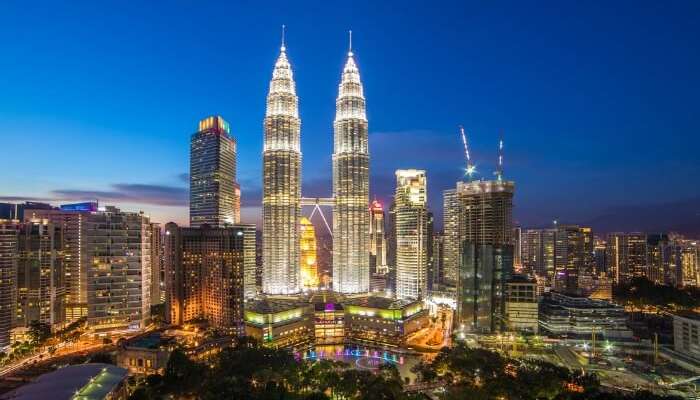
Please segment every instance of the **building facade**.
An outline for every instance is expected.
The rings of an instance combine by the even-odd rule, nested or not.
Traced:
[[[457,324],[469,330],[487,332],[504,328],[504,295],[505,283],[513,270],[512,216],[514,184],[511,180],[457,182],[456,188],[444,192],[444,266],[446,279],[456,271],[457,309],[455,316]]]
[[[16,306],[17,261],[18,234],[17,233],[16,224],[8,220],[0,220],[0,349],[10,345],[10,333],[12,329],[14,313]]]
[[[65,322],[65,307],[66,303],[65,274],[63,270],[63,241],[61,227],[54,224],[47,220],[34,220],[33,222],[17,223],[17,266],[15,327],[29,327],[34,321],[47,325],[53,330],[61,328]]]
[[[87,289],[87,316],[88,326],[94,331],[108,331],[145,328],[150,321],[151,291],[151,233],[149,217],[142,213],[126,212],[109,205],[102,211],[93,212],[88,215],[86,223]]]
[[[552,292],[544,298],[540,304],[539,314],[541,331],[551,335],[571,337],[591,338],[593,334],[607,338],[628,339],[632,338],[632,332],[627,326],[627,316],[623,307],[606,301],[590,299],[585,297],[569,295],[556,292]]]
[[[301,182],[300,121],[298,111],[298,100],[291,66],[287,58],[286,48],[283,44],[274,68],[267,98],[266,111],[264,122],[263,167],[263,255],[262,289],[265,294],[287,294],[298,293],[301,289],[300,256]]]
[[[646,235],[642,233],[612,233],[608,235],[606,243],[607,247],[606,252],[606,259],[608,263],[609,272],[614,282],[619,283],[627,282],[635,277],[642,277],[646,275]]]
[[[386,274],[388,270],[387,260],[386,233],[384,210],[382,205],[378,200],[373,200],[370,206],[370,244],[369,248],[370,260],[370,272],[373,274]]]
[[[537,333],[539,324],[538,319],[538,307],[537,284],[535,280],[522,275],[514,275],[506,282],[505,316],[507,323],[508,330],[524,332]]]
[[[685,311],[673,315],[674,350],[680,353],[694,358],[700,361],[700,313],[689,311]]]
[[[316,290],[319,286],[319,276],[317,266],[317,245],[315,229],[313,225],[308,218],[302,216],[300,223],[300,246],[301,270],[302,288],[305,290]]]
[[[167,292],[166,315],[170,323],[178,325],[197,319],[206,319],[212,326],[230,330],[237,334],[242,334],[245,291],[245,279],[255,272],[255,225],[235,225],[217,228],[206,226],[191,228],[180,227],[173,223],[167,223],[165,229],[165,250],[164,254]]]
[[[427,297],[428,281],[428,248],[430,233],[428,229],[427,188],[427,178],[424,170],[396,170],[396,190],[394,200],[394,215],[396,226],[396,298],[401,299],[418,299]]]
[[[229,124],[220,116],[211,116],[199,121],[199,130],[192,135],[190,147],[190,226],[197,227],[207,224],[216,227],[239,223],[240,217],[240,188],[236,180],[236,142],[230,132]]]
[[[333,185],[334,204],[333,209],[333,289],[341,293],[360,293],[369,291],[370,270],[369,265],[370,217],[368,212],[369,206],[369,170],[368,125],[365,109],[365,100],[359,72],[355,62],[353,53],[349,50],[347,60],[343,70],[336,105],[336,114],[334,122]]]
[[[59,209],[35,208],[29,208],[25,210],[25,222],[40,219],[45,219],[61,228],[63,241],[63,270],[65,274],[66,300],[66,322],[70,323],[80,318],[87,316],[87,274],[89,263],[87,257],[87,222],[91,213],[99,211],[97,202],[82,203],[61,205]]]

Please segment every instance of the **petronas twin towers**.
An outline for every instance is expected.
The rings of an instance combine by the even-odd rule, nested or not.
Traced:
[[[300,131],[301,122],[298,113],[298,101],[292,71],[283,41],[280,53],[274,68],[267,101],[266,115],[264,121],[263,174],[263,292],[267,294],[292,294],[301,292],[300,261],[301,172]],[[358,69],[350,48],[339,86],[334,124],[333,181],[333,230],[333,287],[335,291],[346,293],[361,293],[369,291],[369,172],[368,127],[365,110],[365,99]]]

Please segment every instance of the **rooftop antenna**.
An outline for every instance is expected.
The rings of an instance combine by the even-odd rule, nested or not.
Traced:
[[[503,130],[501,130],[499,135],[498,154],[498,162],[497,169],[496,174],[495,172],[498,181],[502,181],[503,175],[503,142],[504,144],[503,137]]]
[[[281,51],[286,51],[285,38],[286,25],[282,24],[281,44]]]
[[[468,181],[472,181],[474,173],[477,171],[471,160],[465,131],[463,126],[459,124],[459,128],[464,148],[466,163],[466,169],[465,173],[468,177]]]
[[[352,30],[349,30],[349,47],[348,56],[353,56],[352,47]]]

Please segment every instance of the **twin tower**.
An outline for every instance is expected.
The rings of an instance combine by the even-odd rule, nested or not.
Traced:
[[[292,69],[287,57],[284,39],[275,65],[268,95],[264,125],[263,170],[263,293],[274,295],[294,294],[301,291],[300,253],[301,183],[300,119],[298,112],[298,103]],[[333,197],[322,201],[333,206],[333,290],[343,293],[361,293],[369,291],[369,173],[368,126],[363,88],[350,44],[349,50],[339,86],[334,124],[333,181]]]

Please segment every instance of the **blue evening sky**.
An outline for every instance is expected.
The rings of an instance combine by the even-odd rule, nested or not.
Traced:
[[[238,159],[246,222],[258,222],[261,178],[262,120],[272,66],[280,48],[280,24],[288,25],[287,46],[296,79],[302,125],[304,195],[329,196],[335,96],[347,47],[347,29],[353,29],[354,49],[365,87],[370,131],[372,193],[386,202],[394,189],[393,171],[398,168],[425,168],[428,173],[430,208],[442,214],[441,192],[461,178],[464,159],[456,125],[466,126],[478,169],[484,178],[493,176],[499,130],[504,130],[506,175],[517,183],[515,219],[526,226],[541,226],[556,218],[570,222],[599,224],[602,229],[682,229],[700,216],[700,76],[700,1],[553,1],[549,2],[341,1],[296,2],[118,1],[25,2],[4,0],[0,6],[0,143],[3,165],[0,175],[0,201],[28,199],[76,200],[99,198],[101,202],[149,212],[158,222],[186,221],[189,138],[200,118],[217,113],[229,121],[239,145]],[[641,221],[655,217],[660,223],[647,228]]]

